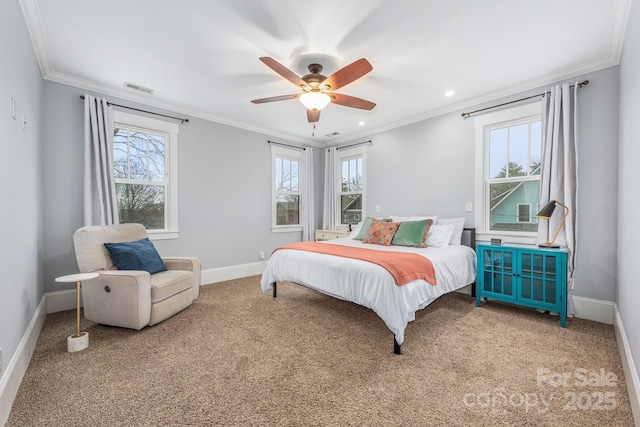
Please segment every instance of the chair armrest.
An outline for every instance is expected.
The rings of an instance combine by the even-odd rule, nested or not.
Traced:
[[[146,277],[150,278],[150,274],[148,272],[140,270],[101,270],[95,272],[99,274],[101,279],[108,280],[113,280],[117,281],[120,280],[125,280],[128,278],[134,278],[137,280],[142,280]]]
[[[192,271],[194,274],[194,295],[193,300],[197,299],[199,295],[199,289],[201,285],[201,267],[199,258],[195,257],[164,257],[162,258],[166,265],[168,270],[181,270]]]
[[[178,270],[195,271],[195,268],[199,270],[200,266],[199,259],[194,257],[163,257],[162,259],[167,267],[168,270]]]
[[[100,270],[98,279],[85,282],[82,287],[82,296],[86,318],[98,323],[135,329],[140,329],[149,324],[151,313],[151,280],[150,275],[147,271],[124,270]]]

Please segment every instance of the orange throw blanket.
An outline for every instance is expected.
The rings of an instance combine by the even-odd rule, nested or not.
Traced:
[[[428,259],[417,254],[374,250],[348,246],[315,242],[301,242],[284,245],[273,250],[274,254],[278,249],[287,249],[300,250],[357,259],[374,263],[388,270],[390,274],[394,277],[396,284],[400,286],[418,279],[422,279],[436,286],[436,276],[432,262]]]

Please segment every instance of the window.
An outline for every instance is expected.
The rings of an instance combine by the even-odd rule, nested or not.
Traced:
[[[527,203],[520,203],[517,205],[518,219],[518,223],[527,223],[531,222],[531,205]]]
[[[532,236],[537,232],[537,219],[532,212],[532,206],[539,206],[542,144],[542,132],[539,102],[522,107],[518,107],[480,116],[475,120],[476,132],[476,204],[479,208],[476,214],[476,225],[480,232],[492,234]]]
[[[272,187],[273,191],[272,200],[272,231],[302,231],[300,219],[301,197],[301,151],[298,149],[290,149],[272,145]]]
[[[338,197],[339,201],[338,206],[339,210],[336,225],[346,227],[350,224],[356,224],[362,221],[364,216],[365,177],[366,151],[366,147],[361,147],[343,150],[339,150],[337,155],[339,168],[338,169],[339,176],[338,185]]]
[[[178,126],[171,123],[125,113],[114,110],[114,173],[120,223],[140,223],[145,225],[151,238],[177,238],[177,142]]]

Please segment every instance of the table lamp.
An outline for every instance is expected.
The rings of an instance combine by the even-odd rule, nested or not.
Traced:
[[[537,245],[541,247],[559,248],[561,245],[553,245],[561,229],[562,228],[569,213],[569,208],[565,205],[556,200],[552,200],[547,204],[535,215],[539,218],[545,219],[549,220],[555,209],[556,205],[560,205],[565,209],[565,213],[561,222],[558,227],[552,240],[542,244]]]

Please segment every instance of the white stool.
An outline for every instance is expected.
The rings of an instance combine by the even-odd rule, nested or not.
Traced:
[[[59,277],[55,279],[56,282],[67,283],[76,282],[77,286],[77,333],[69,336],[67,339],[67,346],[68,352],[76,352],[87,348],[89,344],[89,336],[88,332],[81,332],[80,327],[81,284],[82,281],[93,279],[100,275],[97,273],[80,273]]]

